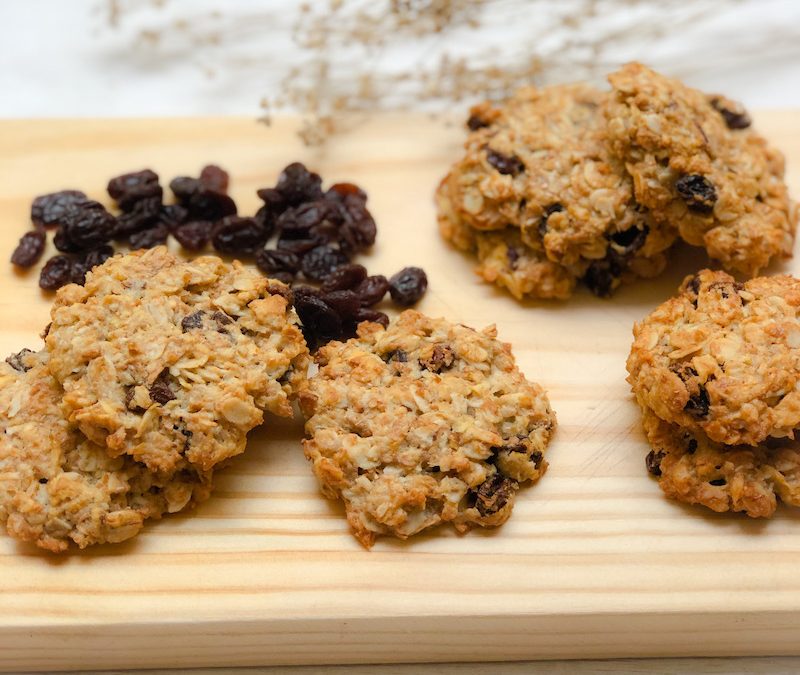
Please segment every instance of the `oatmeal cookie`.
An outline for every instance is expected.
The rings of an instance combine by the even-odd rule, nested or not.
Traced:
[[[661,75],[637,63],[631,63],[608,77],[614,91],[604,103],[609,147],[622,160],[633,179],[636,201],[649,210],[653,220],[677,226],[681,237],[691,244],[705,247],[710,256],[721,261],[726,268],[753,276],[774,258],[791,256],[798,216],[797,206],[789,198],[784,179],[784,157],[749,127],[749,118],[739,106],[719,96],[710,96]]]
[[[64,402],[71,420],[90,440],[106,446],[112,457],[127,453],[154,471],[173,472],[186,460],[203,471],[244,450],[247,431],[263,422],[263,411],[291,418],[291,395],[307,368],[308,352],[291,305],[291,292],[284,284],[267,279],[236,262],[228,264],[210,255],[187,262],[178,260],[163,247],[112,258],[89,274],[85,286],[69,285],[58,291],[46,344],[50,354],[49,368],[65,389]]]
[[[725,273],[705,270],[684,280],[677,296],[666,301],[634,328],[634,340],[627,363],[630,384],[641,405],[651,410],[659,417],[694,432],[702,431],[717,443],[755,445],[770,437],[794,437],[794,430],[800,423],[800,281],[788,276],[760,277],[741,284]]]
[[[304,449],[326,497],[344,500],[348,520],[357,539],[368,548],[378,535],[390,534],[403,539],[442,522],[451,522],[461,533],[473,526],[497,526],[509,519],[519,483],[538,480],[548,466],[543,455],[555,428],[555,418],[542,387],[527,381],[516,367],[509,345],[497,341],[494,327],[478,331],[408,310],[386,329],[377,324],[361,323],[357,337],[346,342],[331,342],[317,353],[319,372],[301,389],[300,404],[307,419]]]
[[[48,353],[24,350],[0,365],[0,517],[10,535],[54,552],[65,551],[72,541],[81,548],[92,544],[123,541],[137,534],[146,519],[180,511],[207,498],[211,490],[211,472],[198,472],[182,461],[172,476],[152,473],[130,457],[110,458],[104,448],[86,439],[65,420],[60,405],[63,391],[48,370]]]
[[[607,295],[617,286],[624,271],[631,268],[633,275],[655,273],[649,267],[663,268],[663,254],[675,240],[675,231],[669,223],[656,224],[633,199],[633,185],[622,164],[609,153],[605,139],[605,119],[600,109],[606,94],[586,85],[568,85],[543,89],[523,88],[497,108],[485,103],[473,108],[465,154],[440,185],[437,196],[441,229],[469,227],[481,231],[519,231],[524,242],[544,261],[551,261],[566,268],[560,275],[584,280],[597,295]],[[548,298],[549,283],[542,294],[534,282],[528,294]],[[652,266],[640,261],[653,259]]]
[[[778,498],[789,505],[800,506],[800,446],[796,440],[776,439],[765,445],[753,446],[727,446],[712,442],[703,432],[690,432],[662,420],[648,410],[643,409],[643,421],[645,432],[652,449],[646,458],[646,465],[651,474],[657,477],[661,488],[668,497],[688,504],[700,504],[718,512],[733,511],[744,512],[751,517],[770,517],[775,510]]]

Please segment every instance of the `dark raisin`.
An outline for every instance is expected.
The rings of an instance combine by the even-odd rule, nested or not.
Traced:
[[[167,226],[163,224],[158,224],[157,226],[138,232],[133,233],[129,236],[128,241],[132,250],[151,248],[156,246],[165,244],[169,233]]]
[[[482,119],[478,115],[473,114],[467,119],[466,125],[471,131],[475,131],[481,128],[489,127],[489,123]]]
[[[113,198],[122,211],[128,211],[138,202],[143,199],[156,199],[160,202],[163,195],[163,190],[159,183],[159,176],[151,170],[146,169],[141,171],[124,174],[111,179],[107,187],[108,194]]]
[[[361,307],[359,297],[351,290],[336,290],[329,292],[323,294],[322,299],[336,311],[343,320],[353,318]]]
[[[286,251],[293,253],[298,256],[302,257],[311,250],[319,246],[322,242],[315,238],[305,239],[297,239],[282,237],[280,237],[276,243],[277,250]]]
[[[615,283],[622,271],[619,261],[613,256],[608,255],[603,259],[593,261],[588,268],[582,280],[592,293],[599,297],[606,297],[610,296],[615,287]]]
[[[199,180],[203,187],[216,192],[227,194],[229,186],[229,174],[217,165],[206,165],[200,172]]]
[[[73,190],[64,190],[59,192],[42,195],[35,198],[31,207],[31,220],[36,227],[52,228],[60,225],[64,213],[69,206],[87,200],[87,195],[81,191]]]
[[[698,442],[694,439],[690,439],[687,445],[687,453],[691,455],[694,454],[698,446]]]
[[[661,476],[661,469],[660,467],[662,459],[666,456],[664,452],[652,450],[647,455],[645,459],[646,467],[649,473],[655,476]]]
[[[367,278],[367,271],[365,267],[359,264],[346,264],[335,269],[324,281],[321,288],[325,292],[344,290],[351,290],[357,286]]]
[[[87,273],[95,267],[102,264],[111,257],[113,256],[114,252],[113,248],[109,245],[103,245],[86,253],[82,258],[73,261],[72,268],[72,282],[82,285],[85,283],[85,277]]]
[[[277,280],[287,285],[291,285],[294,281],[296,276],[294,273],[286,272],[275,272],[268,275],[271,279]]]
[[[149,393],[151,400],[160,405],[164,405],[176,398],[175,394],[170,387],[170,379],[169,370],[165,367],[149,387]]]
[[[179,226],[186,222],[188,217],[188,209],[179,204],[171,204],[169,205],[162,205],[159,214],[158,221],[166,226],[172,232]]]
[[[523,162],[515,156],[507,156],[494,150],[487,148],[487,161],[501,174],[514,176],[525,171],[525,166]]]
[[[295,292],[295,308],[302,325],[303,333],[311,351],[331,340],[340,337],[342,330],[341,320],[335,310],[322,300],[310,294]]]
[[[694,275],[687,285],[687,288],[696,295],[698,294],[701,286],[701,280],[699,275]]]
[[[360,297],[362,305],[369,307],[374,305],[381,301],[389,289],[390,285],[388,279],[382,275],[372,275],[365,279],[354,288],[354,292]]]
[[[335,214],[335,208],[331,203],[321,200],[302,204],[296,207],[285,210],[275,222],[283,237],[300,238],[307,238],[310,230],[321,225]]]
[[[337,205],[339,218],[338,235],[341,247],[346,251],[353,252],[365,250],[374,244],[377,232],[376,224],[372,216],[366,207],[365,202],[355,195],[347,195]]]
[[[495,472],[495,474],[482,483],[475,492],[475,505],[480,515],[484,517],[493,515],[505,507],[519,485],[513,480]]]
[[[697,174],[681,176],[675,183],[675,187],[679,195],[685,202],[689,210],[701,214],[707,215],[713,212],[714,205],[717,200],[717,194],[714,185],[704,176]]]
[[[406,267],[394,275],[389,280],[389,290],[393,301],[398,304],[404,306],[409,306],[415,304],[424,294],[427,288],[428,283],[426,274],[421,268],[413,267]]]
[[[447,345],[436,344],[433,349],[431,354],[426,358],[418,360],[422,368],[434,373],[438,373],[451,367],[455,360],[455,355],[451,347]]]
[[[42,230],[36,230],[25,233],[21,238],[11,257],[11,262],[20,267],[31,267],[39,261],[44,251],[46,242],[45,232]]]
[[[197,251],[204,249],[209,241],[213,227],[213,222],[200,220],[185,223],[174,229],[172,233],[181,246],[188,250]]]
[[[89,250],[106,243],[113,235],[115,228],[115,218],[105,208],[102,204],[91,200],[85,200],[71,205],[65,210],[61,223],[61,227],[54,238],[54,243],[59,250],[66,252],[73,252]]]
[[[509,245],[506,250],[506,254],[509,264],[512,269],[516,269],[520,256],[518,249],[513,246]]]
[[[50,258],[41,269],[39,281],[39,285],[42,289],[51,291],[56,290],[72,281],[72,271],[73,261],[68,255],[57,255]]]
[[[649,230],[648,226],[643,226],[642,228],[632,227],[627,230],[613,233],[609,236],[610,242],[620,248],[625,255],[632,255],[644,246]]]
[[[195,178],[180,176],[173,179],[170,183],[170,187],[176,198],[182,202],[186,202],[190,199],[203,188],[201,181]]]
[[[288,205],[282,194],[273,188],[264,188],[257,191],[259,197],[264,201],[264,205],[257,211],[255,218],[267,229],[271,232],[274,228],[277,220],[283,212],[287,209]]]
[[[320,199],[323,195],[321,188],[321,179],[319,175],[309,171],[303,164],[295,162],[287,166],[280,175],[275,189],[281,194],[288,205],[293,206],[305,202]]]
[[[393,362],[397,362],[404,363],[408,362],[408,353],[401,349],[397,349],[389,352],[383,356],[383,360],[388,363]]]
[[[268,276],[273,276],[277,273],[289,273],[292,279],[300,267],[300,258],[295,254],[289,251],[279,250],[263,249],[258,252],[256,259],[256,264],[263,273]]]
[[[533,451],[530,456],[530,461],[534,464],[535,468],[539,468],[542,462],[543,458],[543,453],[539,451]]]
[[[46,484],[50,481],[46,478],[41,478],[37,481],[41,484]]]
[[[700,385],[699,384],[697,393],[691,396],[684,407],[684,410],[693,417],[697,419],[702,419],[707,417],[709,413],[710,403],[707,391],[704,386]]]
[[[383,312],[373,310],[363,307],[362,307],[354,314],[353,319],[356,324],[363,322],[369,322],[381,324],[385,329],[389,324],[389,316]]]
[[[711,105],[720,113],[729,129],[736,130],[747,128],[751,126],[752,122],[750,117],[741,104],[715,97],[710,100]]]
[[[301,269],[304,275],[308,278],[315,281],[321,281],[329,275],[335,268],[350,263],[349,259],[345,253],[328,245],[322,245],[314,248],[307,252],[302,260]]]
[[[249,253],[262,248],[268,238],[268,234],[264,229],[254,218],[235,216],[228,216],[214,226],[211,238],[212,244],[216,250],[225,253]]]
[[[193,433],[191,430],[181,429],[181,433],[185,438],[183,449],[184,453],[189,450]]]
[[[727,482],[725,478],[720,478],[709,481],[708,480],[710,486],[724,486],[728,483]]]
[[[207,220],[216,221],[231,215],[236,215],[237,211],[236,205],[232,198],[226,194],[201,187],[198,191],[193,194],[189,199],[183,202],[189,212],[189,218],[193,220]]]
[[[184,317],[181,321],[181,328],[183,333],[193,329],[197,329],[202,327],[203,319],[205,312],[199,310]]]
[[[559,203],[555,203],[548,206],[544,209],[543,215],[539,222],[538,229],[540,236],[544,237],[547,231],[547,221],[552,213],[563,212],[565,209],[563,205]]]
[[[24,360],[27,355],[35,353],[32,350],[25,348],[17,353],[9,355],[4,361],[12,367],[12,368],[20,372],[26,372],[32,367],[25,365]]]
[[[133,204],[131,208],[117,217],[114,235],[115,239],[122,239],[132,234],[155,226],[161,219],[162,206],[160,197],[142,199]]]
[[[211,317],[218,325],[223,326],[229,325],[235,322],[235,319],[226,313],[218,310],[213,313]]]
[[[357,198],[362,202],[366,202],[368,198],[367,193],[358,186],[351,183],[336,183],[331,186],[324,195],[325,199],[336,201],[340,201],[349,196],[353,196]]]

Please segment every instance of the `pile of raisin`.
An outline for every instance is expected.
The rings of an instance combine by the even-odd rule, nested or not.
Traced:
[[[176,176],[168,185],[176,201],[166,204],[158,175],[149,168],[110,179],[107,189],[119,212],[113,213],[78,190],[66,190],[37,197],[31,207],[32,230],[23,235],[10,261],[22,269],[35,265],[44,253],[47,229],[55,229],[53,243],[60,253],[50,258],[41,269],[39,287],[51,291],[69,283],[84,284],[86,272],[114,255],[113,241],[135,250],[165,244],[170,235],[185,249],[198,253],[211,245],[217,252],[252,259],[264,274],[294,287],[294,303],[311,350],[331,340],[352,337],[359,322],[372,321],[387,325],[389,316],[373,307],[388,294],[396,305],[413,306],[427,290],[427,277],[422,269],[408,266],[390,278],[368,274],[364,266],[352,262],[353,256],[371,247],[376,237],[376,224],[366,206],[367,194],[353,183],[336,183],[324,192],[320,176],[299,163],[292,163],[282,171],[275,186],[257,190],[263,205],[252,217],[239,215],[236,204],[228,194],[229,174],[218,166],[208,164],[197,177]]]

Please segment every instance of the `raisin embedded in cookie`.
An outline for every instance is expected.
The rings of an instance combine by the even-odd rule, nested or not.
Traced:
[[[431,319],[415,311],[406,311],[386,329],[377,324],[361,323],[357,337],[346,342],[332,342],[318,351],[319,372],[308,380],[300,394],[300,405],[307,419],[304,449],[326,497],[343,500],[353,533],[364,546],[370,547],[378,535],[390,534],[403,539],[442,522],[451,522],[462,533],[475,525],[498,526],[511,515],[515,495],[521,482],[538,480],[548,466],[543,455],[555,428],[555,418],[542,387],[527,381],[516,367],[509,345],[497,341],[494,327],[479,332],[441,319]]]
[[[760,277],[741,284],[725,273],[706,270],[684,280],[677,296],[666,301],[634,328],[634,339],[627,365],[630,384],[640,404],[654,412],[660,418],[689,430],[703,432],[716,442],[729,445],[761,443],[769,437],[793,437],[800,420],[800,281],[789,276]]]
[[[609,143],[612,151],[622,160],[633,179],[636,200],[649,210],[654,221],[674,225],[688,243],[705,247],[711,257],[720,260],[725,267],[753,276],[774,258],[790,256],[798,220],[797,206],[789,198],[784,179],[784,161],[782,155],[749,127],[749,118],[741,107],[719,96],[709,96],[656,73],[640,64],[632,63],[608,77],[614,91],[604,105]]]
[[[130,455],[154,471],[173,472],[186,461],[204,471],[245,449],[246,432],[262,422],[264,410],[287,418],[293,414],[290,399],[307,366],[308,352],[291,305],[291,291],[283,284],[267,279],[237,263],[227,264],[212,255],[186,262],[177,259],[164,248],[160,247],[113,258],[89,273],[85,286],[70,285],[58,291],[46,344],[50,354],[50,370],[65,389],[64,402],[71,421],[94,442],[106,446],[111,456]]]
[[[727,446],[712,442],[701,432],[691,432],[664,421],[647,409],[643,409],[643,422],[646,435],[652,448],[645,461],[650,473],[658,478],[660,487],[669,498],[691,504],[700,504],[718,512],[732,511],[743,512],[752,517],[770,517],[776,509],[778,498],[789,505],[800,506],[800,447],[796,441],[783,439],[759,446]]]
[[[110,458],[102,447],[87,440],[65,420],[60,405],[63,391],[48,370],[48,353],[24,350],[0,365],[0,519],[11,536],[54,552],[65,551],[73,542],[82,548],[92,544],[123,541],[138,533],[146,519],[180,511],[207,498],[211,490],[211,472],[199,472],[183,461],[173,475],[155,474],[129,457]]]

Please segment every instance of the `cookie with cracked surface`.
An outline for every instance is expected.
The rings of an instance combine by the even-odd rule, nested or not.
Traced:
[[[184,262],[161,247],[113,258],[90,273],[84,286],[70,285],[58,291],[46,344],[50,354],[49,368],[65,389],[64,402],[70,419],[92,441],[106,446],[112,457],[127,453],[154,471],[173,472],[185,460],[203,471],[244,450],[247,432],[262,422],[265,411],[284,417],[292,417],[291,397],[298,382],[303,379],[309,358],[287,286],[265,278],[235,261],[230,265],[211,255]]]
[[[328,344],[317,353],[319,372],[308,380],[300,394],[300,405],[307,419],[304,449],[326,497],[343,500],[352,532],[365,547],[370,547],[378,535],[392,535],[404,539],[439,523],[450,522],[462,533],[474,526],[498,526],[509,518],[520,482],[537,481],[548,467],[543,455],[557,423],[543,388],[526,380],[517,368],[509,346],[497,340],[494,326],[478,331],[408,310],[386,329],[377,324],[361,323],[356,339]]]
[[[691,432],[664,421],[648,410],[643,409],[643,427],[652,449],[646,458],[646,465],[649,472],[658,478],[660,487],[669,498],[690,504],[699,504],[718,512],[732,511],[743,512],[754,518],[772,516],[779,500],[794,506],[800,506],[800,446],[796,440],[780,439],[757,446],[736,445],[728,446],[716,443],[700,432]]]
[[[11,536],[54,552],[66,551],[73,543],[82,548],[95,544],[127,540],[139,532],[145,520],[180,511],[206,499],[211,491],[211,472],[198,472],[183,461],[172,476],[152,473],[130,457],[110,458],[104,448],[88,440],[65,420],[61,407],[62,389],[49,372],[47,353],[24,350],[0,365],[0,519]]]
[[[628,380],[640,404],[654,412],[658,417],[692,431],[702,431],[717,443],[755,445],[771,437],[793,437],[800,420],[800,281],[789,276],[759,277],[742,284],[726,273],[705,270],[684,280],[677,295],[663,303],[634,328],[634,340],[627,363]]]
[[[631,277],[663,268],[664,253],[675,240],[675,231],[669,223],[656,224],[633,199],[633,184],[623,165],[607,150],[601,105],[607,95],[587,85],[565,85],[543,89],[523,88],[497,108],[487,103],[473,107],[465,156],[453,167],[438,189],[440,229],[468,227],[480,231],[520,231],[523,242],[541,258],[542,263],[550,261],[567,269],[560,274],[583,280],[597,295],[609,295],[627,270]],[[539,293],[535,283],[528,293],[538,297],[554,297]]]
[[[674,224],[687,243],[705,247],[710,256],[721,261],[726,268],[754,276],[773,259],[791,255],[798,217],[797,205],[790,200],[785,182],[783,156],[750,128],[749,119],[741,107],[720,96],[710,96],[665,77],[638,63],[630,63],[608,77],[613,91],[604,104],[610,149],[622,160],[633,179],[636,200],[650,211],[654,221]]]

